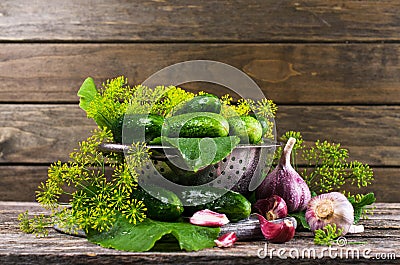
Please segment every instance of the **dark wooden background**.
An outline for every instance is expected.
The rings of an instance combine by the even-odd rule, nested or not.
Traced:
[[[126,75],[132,84],[139,84],[154,72],[172,64],[187,60],[204,59],[220,61],[241,69],[250,75],[264,91],[266,96],[278,103],[279,109],[276,121],[279,135],[288,130],[301,131],[308,142],[321,139],[339,142],[350,151],[351,157],[371,165],[374,169],[376,182],[366,190],[374,190],[380,202],[399,202],[400,154],[400,2],[396,0],[386,1],[330,1],[314,0],[300,1],[242,0],[231,1],[221,0],[194,1],[182,0],[126,1],[40,0],[1,0],[0,5],[0,200],[34,201],[37,184],[46,179],[47,167],[53,161],[66,159],[78,142],[86,138],[95,125],[78,106],[77,90],[87,76],[92,76],[98,84],[117,75]]]

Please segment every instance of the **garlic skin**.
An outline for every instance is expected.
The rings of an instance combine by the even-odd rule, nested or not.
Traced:
[[[290,160],[291,152],[296,141],[296,138],[290,137],[285,146],[281,157],[279,163],[272,172],[268,174],[264,180],[256,190],[256,199],[262,199],[270,197],[274,195],[278,195],[286,202],[289,213],[301,211],[305,209],[308,203],[311,198],[311,194],[308,186],[302,178],[290,164]]]
[[[214,240],[215,243],[217,247],[224,248],[233,246],[236,241],[237,241],[237,237],[235,232],[230,232],[222,235],[216,240]]]
[[[291,240],[294,237],[297,224],[296,220],[292,217],[287,217],[282,219],[278,219],[271,221],[269,221],[262,216],[257,214],[259,221],[261,230],[263,235],[264,235],[265,239],[272,243],[284,243]]]
[[[343,229],[342,235],[345,235],[353,224],[354,220],[354,210],[352,205],[344,195],[338,192],[330,192],[313,197],[308,204],[305,216],[308,224],[310,225],[310,229],[314,232],[315,230],[322,229],[329,224],[336,224],[337,228]]]
[[[257,200],[255,204],[253,206],[254,210],[263,216],[268,220],[273,220],[283,218],[287,216],[288,212],[287,206],[285,202],[281,197],[277,195],[274,195],[270,197],[265,199]]]
[[[201,210],[194,213],[190,220],[189,220],[191,224],[202,226],[213,227],[220,227],[228,223],[229,223],[229,219],[227,218],[225,214],[221,214],[207,209],[203,210]]]

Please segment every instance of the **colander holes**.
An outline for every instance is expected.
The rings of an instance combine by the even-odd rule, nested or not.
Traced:
[[[246,167],[243,167],[242,170],[245,171],[246,171]]]
[[[213,187],[213,183],[209,183],[208,185],[209,187]]]
[[[242,164],[243,162],[243,160],[241,158],[238,162],[240,163],[238,164]]]
[[[146,166],[146,169],[150,169],[150,165],[148,163]]]
[[[218,164],[215,164],[214,167],[216,170],[218,168]]]
[[[240,174],[240,171],[238,171],[234,172],[238,175]]]
[[[217,184],[221,184],[221,180],[219,180],[221,179],[217,180]]]
[[[157,159],[156,161],[155,159],[153,162],[154,165],[157,165],[158,163]]]
[[[145,171],[143,170],[141,170],[141,174],[144,175],[145,173]]]
[[[165,169],[164,168],[160,168],[160,172],[163,173],[165,172]]]
[[[232,165],[231,164],[229,168],[232,169],[235,167]]]
[[[227,159],[225,157],[222,161],[225,163],[226,161],[227,163]]]
[[[211,171],[209,174],[210,177],[213,177],[214,175]]]
[[[229,180],[232,178],[230,175],[226,178]]]
[[[225,175],[225,171],[223,171],[222,170],[221,175]]]
[[[231,161],[235,161],[236,159],[237,158],[233,157],[232,156]]]

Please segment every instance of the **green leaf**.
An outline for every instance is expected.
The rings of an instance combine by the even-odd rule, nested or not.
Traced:
[[[87,111],[89,107],[91,101],[99,94],[95,85],[94,81],[91,77],[87,77],[81,86],[77,94],[80,98],[80,102],[79,105],[83,110]]]
[[[365,212],[365,207],[374,203],[376,200],[376,199],[373,192],[363,195],[359,195],[355,197],[349,197],[348,199],[352,205],[354,209],[354,222],[355,224],[358,223],[358,222]]]
[[[230,136],[228,137],[204,138],[172,138],[162,137],[162,141],[175,147],[180,151],[185,162],[189,169],[196,172],[198,170],[206,166],[217,163],[223,159],[232,152],[232,150],[240,143],[240,138],[236,136]]]
[[[304,228],[309,230],[310,228],[310,227],[306,220],[305,215],[305,211],[301,211],[303,212],[292,213],[288,216],[291,216],[295,218],[298,224],[301,224]]]
[[[96,231],[90,231],[87,236],[87,237],[90,242],[98,244],[103,247],[126,251],[143,252],[152,249],[160,239],[167,235],[172,235],[178,241],[180,249],[188,251],[195,251],[207,248],[211,248],[215,245],[214,241],[218,236],[221,228],[212,228],[193,225],[189,223],[179,222],[165,222],[155,221],[148,218],[142,222],[135,225],[129,223],[127,219],[120,215],[118,215],[117,220],[114,225],[109,231],[100,233]]]

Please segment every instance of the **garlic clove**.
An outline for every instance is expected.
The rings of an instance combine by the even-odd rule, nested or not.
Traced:
[[[269,221],[262,216],[257,214],[259,220],[262,233],[264,235],[265,239],[272,243],[282,243],[290,241],[294,237],[295,231],[297,224],[296,220],[292,217],[288,217],[271,221]]]
[[[193,215],[189,220],[191,224],[202,226],[215,227],[219,227],[229,223],[229,219],[227,218],[225,214],[221,214],[207,209],[203,210],[201,210],[193,214]]]
[[[322,229],[329,224],[336,224],[336,227],[343,230],[342,235],[345,235],[349,230],[354,221],[354,210],[352,205],[344,195],[338,192],[332,192],[328,193],[322,194],[312,198],[309,202],[305,215],[307,222],[310,226],[311,231]]]
[[[274,195],[270,197],[265,199],[261,199],[257,201],[256,202],[253,206],[254,210],[263,216],[268,220],[273,220],[283,218],[287,216],[288,212],[287,206],[285,202],[281,197],[277,195]]]
[[[231,247],[237,240],[237,236],[236,236],[235,232],[228,232],[230,233],[226,233],[221,236],[216,240],[213,241],[216,243],[217,247],[223,248],[227,247]]]

